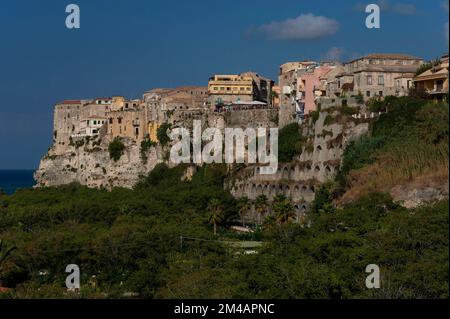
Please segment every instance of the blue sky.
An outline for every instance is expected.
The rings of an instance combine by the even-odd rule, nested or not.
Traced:
[[[144,91],[154,87],[172,87],[180,85],[206,85],[209,76],[215,73],[236,73],[249,70],[276,79],[279,65],[289,60],[337,58],[344,61],[370,52],[406,53],[430,59],[448,52],[448,36],[445,31],[445,25],[448,21],[448,1],[431,0],[378,1],[381,8],[381,29],[365,29],[365,13],[361,8],[375,1],[331,0],[264,0],[252,1],[194,0],[190,1],[156,0],[39,0],[17,0],[0,3],[0,169],[35,168],[51,143],[53,106],[62,99],[118,95],[139,98]],[[81,10],[81,29],[71,31],[65,27],[65,6],[71,3],[78,4]]]

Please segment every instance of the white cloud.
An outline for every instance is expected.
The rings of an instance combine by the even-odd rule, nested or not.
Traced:
[[[335,34],[339,28],[339,23],[335,20],[322,16],[316,16],[312,14],[304,14],[292,19],[287,19],[283,21],[268,23],[257,28],[257,31],[266,34],[269,39],[286,40],[297,40],[314,39],[329,36]]]
[[[345,51],[344,50],[344,49],[337,47],[332,47],[324,54],[323,59],[325,61],[341,61],[343,55]]]

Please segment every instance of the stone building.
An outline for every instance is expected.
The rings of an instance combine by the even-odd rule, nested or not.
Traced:
[[[139,100],[127,100],[122,97],[114,97],[111,106],[111,111],[107,112],[106,116],[108,120],[107,125],[107,134],[112,139],[116,137],[127,137],[139,142],[148,136],[148,111],[145,103],[143,103]]]
[[[89,101],[81,100],[66,100],[62,102],[55,105],[54,112],[53,137],[53,148],[56,153],[60,153],[64,151],[69,145],[71,136],[75,134],[79,134],[80,130],[81,118],[81,109],[85,103]]]
[[[407,94],[407,86],[408,80],[412,80],[415,73],[422,64],[423,59],[403,54],[370,54],[344,64],[345,69],[344,74],[353,76],[353,90],[347,92],[351,94],[356,95],[360,93],[364,96],[365,102],[372,97],[398,96]],[[407,85],[397,86],[399,79]],[[341,88],[347,81],[340,83]]]
[[[54,110],[53,146],[56,153],[63,153],[74,140],[88,136],[92,136],[97,134],[100,127],[97,123],[101,121],[105,121],[107,112],[110,111],[111,100],[103,98],[99,99],[89,100],[67,100],[57,104]]]

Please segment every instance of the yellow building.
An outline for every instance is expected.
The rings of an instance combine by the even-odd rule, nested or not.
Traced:
[[[127,100],[122,97],[113,97],[111,107],[111,111],[106,113],[107,123],[107,132],[111,138],[120,137],[127,137],[133,139],[138,142],[142,141],[146,136],[148,132],[148,114],[146,105],[137,100]]]
[[[154,142],[158,142],[157,133],[157,131],[160,126],[161,125],[156,122],[149,122],[148,125],[148,135],[150,140]]]
[[[449,83],[448,79],[449,75],[449,56],[447,55],[441,58],[438,65],[434,66],[430,69],[420,74],[413,79],[415,86],[416,90],[425,92],[434,98],[439,100],[444,98],[448,93],[449,87]]]
[[[221,105],[234,103],[238,101],[249,102],[254,101],[254,92],[253,79],[251,76],[231,75],[216,75],[211,77],[208,84],[209,104],[214,108]]]
[[[209,81],[208,86],[208,90],[209,94],[239,95],[253,95],[253,79],[251,76],[229,75],[214,75]]]

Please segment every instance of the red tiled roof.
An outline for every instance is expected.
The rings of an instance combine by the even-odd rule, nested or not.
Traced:
[[[83,102],[80,100],[66,100],[58,104],[64,104],[73,105],[80,104]]]

